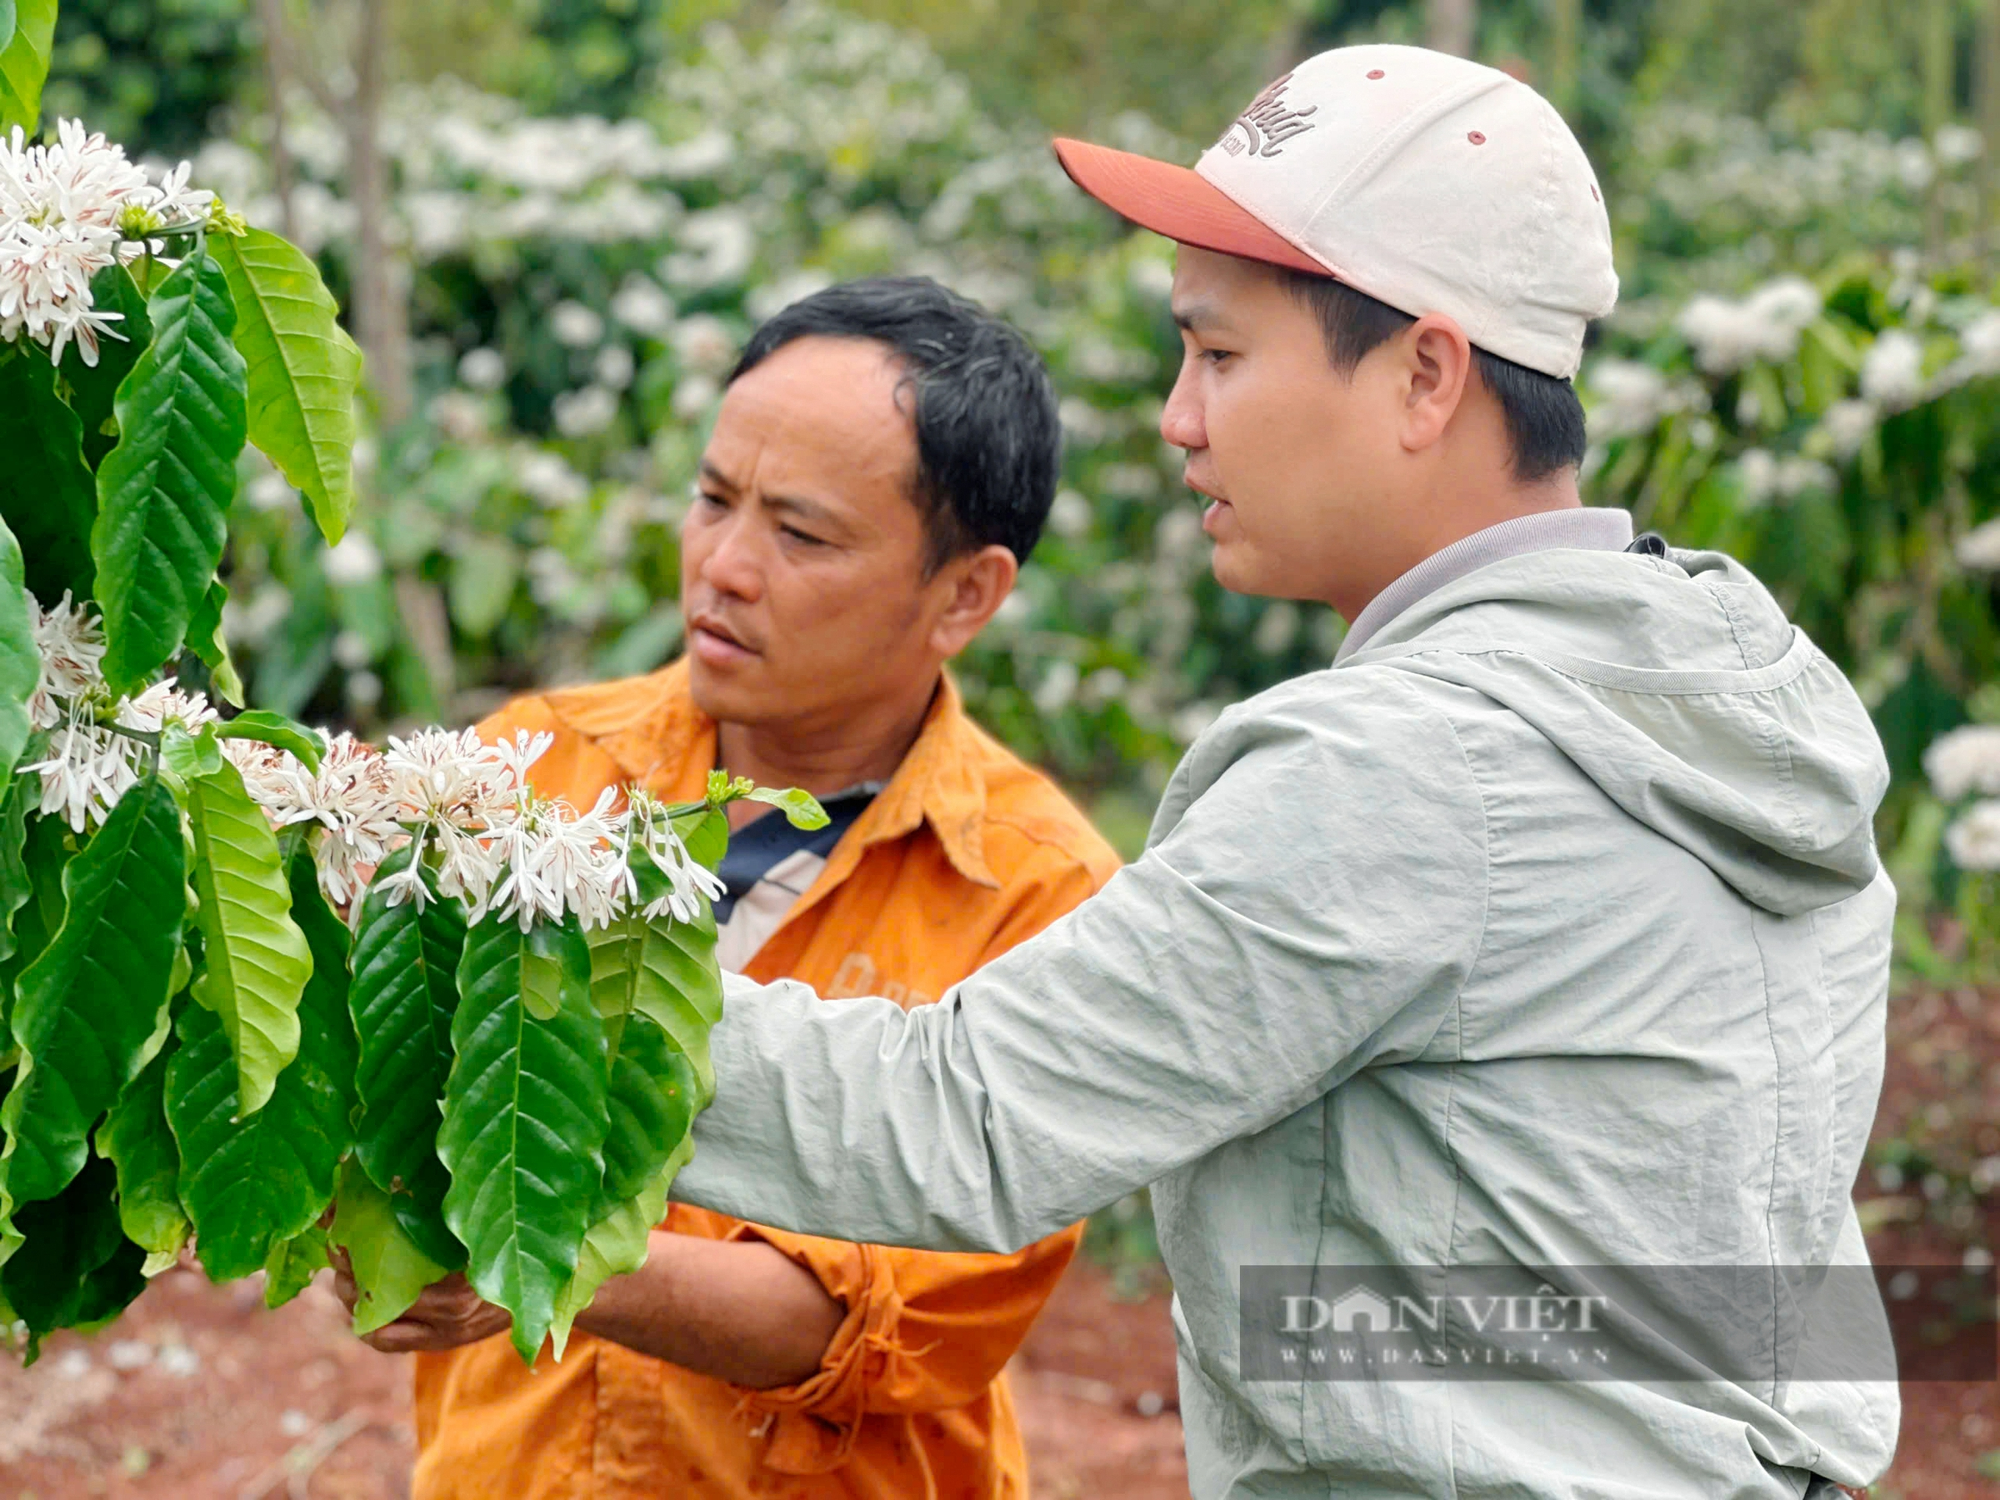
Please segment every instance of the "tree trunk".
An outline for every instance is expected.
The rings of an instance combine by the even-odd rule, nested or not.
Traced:
[[[1426,39],[1429,46],[1436,50],[1466,57],[1472,56],[1475,48],[1478,14],[1477,0],[1426,0]]]
[[[391,247],[388,230],[390,175],[380,138],[387,51],[387,0],[361,0],[354,92],[348,108],[349,170],[357,217],[354,275],[354,308],[357,336],[367,358],[367,372],[384,426],[394,426],[411,414],[412,397],[405,273]]]
[[[281,232],[287,240],[296,240],[293,198],[294,170],[284,131],[284,98],[289,70],[287,56],[287,28],[283,10],[284,0],[258,0],[258,13],[263,34],[271,133],[270,144],[274,192],[279,204]]]

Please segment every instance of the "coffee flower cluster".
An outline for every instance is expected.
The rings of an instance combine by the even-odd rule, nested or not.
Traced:
[[[608,788],[587,812],[535,793],[527,771],[553,740],[545,734],[487,744],[471,730],[426,729],[376,750],[344,733],[327,738],[316,770],[287,751],[251,738],[221,741],[250,795],[277,828],[307,824],[321,830],[314,850],[322,890],[337,907],[353,909],[371,884],[393,905],[447,898],[464,904],[472,921],[494,912],[522,927],[575,915],[585,929],[602,926],[643,901],[642,915],[688,921],[723,890],[718,879],[691,859],[663,804],[636,789],[622,808],[617,790]],[[28,705],[32,721],[47,736],[45,753],[19,772],[40,776],[40,815],[62,817],[77,833],[107,817],[113,804],[148,770],[159,734],[170,724],[193,732],[219,718],[203,694],[181,690],[170,677],[132,698],[113,698],[101,673],[104,639],[94,614],[66,596],[52,608],[33,607],[42,678]],[[651,899],[643,898],[633,858],[648,857],[663,879]],[[409,860],[376,880],[375,868],[408,845]]]
[[[73,338],[87,366],[97,364],[100,336],[122,337],[113,326],[123,315],[94,307],[91,280],[99,271],[166,248],[157,233],[174,226],[206,220],[214,205],[211,193],[188,189],[189,166],[185,163],[155,179],[101,134],[87,134],[78,120],[59,121],[56,143],[28,145],[19,126],[0,140],[0,340],[15,341],[24,332],[59,360]]]
[[[1954,862],[1967,870],[2000,870],[2000,726],[1969,725],[1953,730],[1932,743],[1924,755],[1924,767],[1937,797],[1950,804],[1972,796],[1980,798],[1945,832],[1947,850]]]

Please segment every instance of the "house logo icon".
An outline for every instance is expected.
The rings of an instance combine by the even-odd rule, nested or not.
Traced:
[[[1337,1333],[1385,1333],[1395,1330],[1395,1321],[1390,1303],[1365,1285],[1357,1284],[1329,1303],[1331,1329]]]

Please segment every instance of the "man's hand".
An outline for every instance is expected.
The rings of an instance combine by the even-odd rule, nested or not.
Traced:
[[[511,1318],[507,1311],[484,1301],[461,1273],[455,1273],[428,1287],[402,1316],[365,1337],[365,1343],[384,1353],[433,1352],[447,1350],[486,1339],[511,1328]],[[345,1251],[335,1246],[329,1254],[335,1271],[335,1292],[351,1314],[358,1299],[358,1292]]]

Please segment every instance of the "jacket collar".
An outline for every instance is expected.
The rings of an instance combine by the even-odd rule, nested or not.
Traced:
[[[801,910],[851,872],[869,847],[908,835],[927,822],[954,868],[969,881],[992,889],[1000,884],[985,860],[983,844],[986,786],[978,768],[985,755],[981,735],[964,710],[961,694],[949,672],[944,672],[917,738],[889,781],[838,846]],[[684,657],[618,692],[595,686],[551,692],[545,700],[556,719],[609,755],[630,781],[667,801],[699,799],[717,756],[717,726],[693,701]]]

